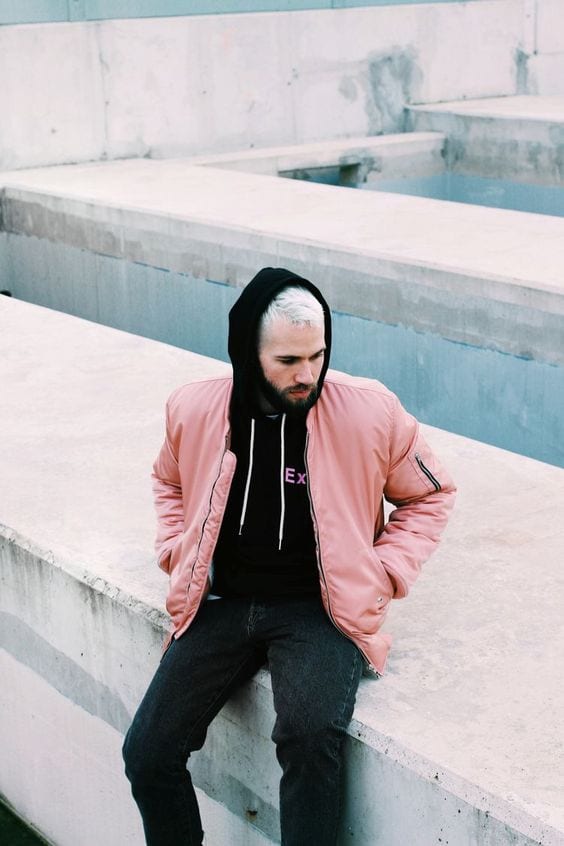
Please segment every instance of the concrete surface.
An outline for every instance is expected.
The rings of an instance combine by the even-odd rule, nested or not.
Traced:
[[[246,14],[233,14],[10,26],[0,27],[0,112],[0,169],[134,156],[166,157],[402,131],[406,103],[513,94],[516,89],[524,21],[522,0],[484,0],[466,3],[446,3]]]
[[[444,171],[443,151],[445,140],[444,136],[435,132],[424,133],[412,132],[326,141],[309,144],[292,145],[195,157],[190,157],[190,164],[274,176],[299,176],[315,180],[315,171],[321,168],[338,167],[352,169],[347,182],[352,187],[376,182],[381,178],[400,178],[410,176],[429,176]]]
[[[564,8],[559,0],[525,0],[525,27],[521,71],[521,93],[549,95],[564,95]]]
[[[507,96],[438,103],[426,106],[414,106],[413,111],[417,113],[423,113],[427,112],[489,118],[496,121],[519,120],[547,123],[564,123],[564,96]]]
[[[0,792],[59,846],[141,844],[139,825],[121,773],[120,737],[158,661],[164,616],[165,577],[155,566],[151,549],[153,526],[148,473],[163,433],[163,401],[173,387],[199,375],[223,371],[225,364],[42,308],[0,297],[0,376],[2,385],[0,463],[3,667]],[[409,598],[393,607],[387,626],[395,640],[386,677],[362,683],[348,744],[348,783],[341,844],[353,841],[361,846],[428,846],[441,842],[456,846],[562,846],[564,840],[562,725],[564,702],[561,666],[564,588],[561,563],[564,528],[558,516],[564,505],[564,471],[438,430],[426,429],[429,439],[455,475],[460,489],[458,505],[442,545]],[[278,773],[269,736],[273,719],[268,676],[262,672],[223,712],[195,769],[212,803],[205,808],[219,833],[210,846],[263,846],[277,842],[276,786]]]
[[[438,131],[446,134],[445,159],[447,167],[455,172],[543,185],[564,186],[564,91],[560,95],[546,96],[523,96],[462,100],[429,105],[410,107],[410,126],[419,131]],[[561,25],[564,29],[564,6]]]
[[[534,55],[529,58],[527,63],[528,83],[528,92],[532,95],[542,94],[547,95],[561,95],[564,91],[564,53],[555,53],[557,54]]]
[[[288,263],[307,276],[313,272],[335,310],[390,324],[398,324],[453,340],[558,365],[564,364],[564,219],[384,193],[352,190],[208,167],[195,167],[183,160],[160,162],[132,160],[119,162],[52,168],[0,174],[3,231],[48,240],[100,254],[238,287],[254,276],[257,266]],[[8,257],[3,259],[10,282],[10,249],[20,252],[15,239],[6,238]],[[63,276],[58,286],[73,284]]]
[[[563,220],[376,193],[350,190],[225,170],[231,166],[276,171],[280,165],[296,168],[358,161],[364,150],[367,181],[409,168],[411,153],[417,169],[437,168],[441,136],[414,134],[327,145],[308,145],[202,159],[165,162],[129,161],[48,169],[0,175],[5,188],[0,203],[0,285],[20,298],[215,357],[226,357],[225,320],[239,290],[262,265],[283,263],[317,282],[333,305],[340,348],[336,360],[341,368],[384,379],[425,422],[564,467],[564,302],[562,296]]]

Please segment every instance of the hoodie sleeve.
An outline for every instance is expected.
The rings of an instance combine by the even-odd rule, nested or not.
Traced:
[[[454,503],[456,489],[452,479],[433,453],[421,433],[418,422],[404,410],[397,398],[391,433],[389,470],[384,490],[385,498],[395,506],[382,532],[375,542],[374,548],[394,585],[396,598],[404,598],[415,581],[423,564],[438,545],[441,534],[447,522]]]
[[[171,438],[170,413],[169,403],[167,401],[166,412],[166,429],[165,440],[153,465],[152,480],[152,486],[157,519],[157,532],[155,546],[159,565],[166,573],[170,572],[170,562],[171,552],[176,542],[181,536],[184,530],[184,513],[178,461]]]

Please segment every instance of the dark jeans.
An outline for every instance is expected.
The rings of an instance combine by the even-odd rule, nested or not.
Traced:
[[[333,846],[336,842],[341,790],[341,754],[345,731],[351,719],[363,661],[355,645],[336,629],[326,615],[319,599],[258,601],[223,599],[206,601],[188,631],[168,648],[137,712],[124,742],[124,757],[133,795],[142,814],[147,846],[201,846],[203,834],[199,812],[186,762],[191,752],[203,746],[209,724],[235,689],[267,661],[271,675],[276,719],[272,736],[283,773],[280,785],[280,809],[283,846]]]

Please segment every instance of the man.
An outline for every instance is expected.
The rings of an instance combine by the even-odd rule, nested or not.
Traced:
[[[191,752],[202,747],[208,725],[235,689],[267,662],[271,674],[276,720],[272,734],[281,768],[280,807],[283,846],[335,846],[339,815],[342,743],[352,712],[363,665],[381,674],[391,639],[379,631],[392,597],[404,597],[437,542],[453,502],[454,486],[422,438],[417,422],[402,408],[397,398],[378,382],[328,371],[331,337],[330,310],[316,286],[285,269],[264,268],[251,281],[230,312],[229,347],[234,377],[213,378],[183,386],[168,400],[166,437],[153,471],[158,526],[157,549],[160,566],[171,575],[168,608],[175,632],[123,745],[126,768],[143,820],[148,846],[201,846],[203,834],[197,804],[186,763]],[[397,506],[385,525],[382,497]]]

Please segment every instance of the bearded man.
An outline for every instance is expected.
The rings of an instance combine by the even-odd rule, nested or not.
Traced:
[[[230,312],[229,344],[233,376],[206,379],[180,387],[167,401],[166,438],[154,465],[153,480],[158,523],[157,550],[159,565],[171,576],[167,608],[174,624],[171,639],[124,743],[125,768],[143,819],[147,846],[202,846],[202,824],[187,764],[190,753],[202,747],[210,723],[233,692],[266,663],[270,670],[276,719],[272,736],[282,771],[280,787],[281,843],[285,846],[335,846],[337,838],[342,780],[342,748],[363,667],[382,674],[391,639],[380,631],[391,599],[405,596],[438,541],[454,500],[454,485],[423,439],[417,421],[403,409],[397,397],[379,382],[328,370],[331,342],[331,315],[323,296],[312,283],[284,269],[263,268],[249,283]],[[383,498],[396,506],[385,522]]]

